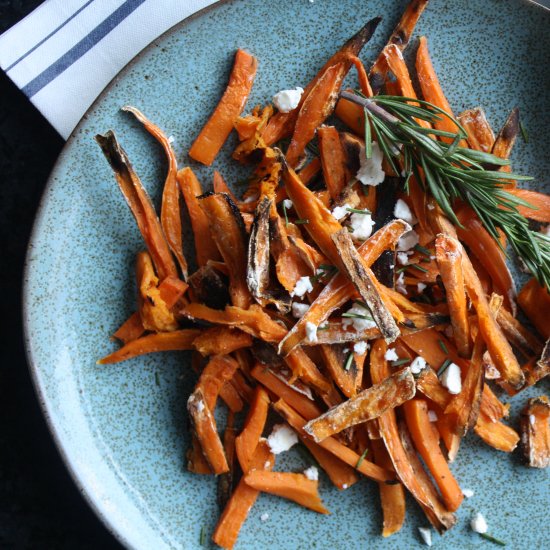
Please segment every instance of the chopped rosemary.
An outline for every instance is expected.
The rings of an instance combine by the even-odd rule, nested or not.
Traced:
[[[204,524],[203,526],[202,524],[200,532],[199,541],[200,546],[205,546],[206,540],[206,532]]]
[[[438,369],[437,376],[439,377],[442,375],[452,362],[449,358],[446,358],[439,370]]]
[[[344,369],[345,371],[349,371],[350,368],[353,360],[353,351],[350,351],[346,359],[346,361],[344,365]]]
[[[409,264],[405,267],[410,267],[418,270],[425,273],[428,273],[428,270],[417,264],[411,263],[413,264]]]
[[[355,318],[373,321],[373,318],[367,315],[352,313],[347,312],[342,314],[343,319],[344,318]]]
[[[522,137],[525,143],[529,143],[529,137],[526,129],[522,121],[520,120],[519,124]]]
[[[307,219],[299,219],[294,221],[294,224],[298,225],[303,224],[309,224],[309,220]]]
[[[448,355],[448,353],[449,353],[445,343],[442,339],[438,339],[438,343],[443,352]]]
[[[355,468],[358,469],[364,460],[369,451],[368,447],[366,447],[357,462]]]
[[[423,257],[421,257],[420,260],[421,262],[426,263],[431,263],[431,258]]]
[[[431,256],[431,251],[426,248],[418,244],[417,243],[414,247],[414,249],[423,254],[429,257]]]
[[[410,363],[410,359],[405,358],[401,358],[403,359],[400,359],[393,361],[390,363],[391,367],[396,367]]]
[[[531,229],[528,221],[518,210],[518,206],[531,206],[523,200],[509,193],[503,187],[503,183],[510,180],[527,181],[533,178],[512,173],[486,169],[486,165],[498,167],[508,165],[509,161],[484,152],[461,147],[460,140],[466,138],[466,132],[459,122],[438,107],[428,102],[416,98],[381,95],[366,99],[355,92],[343,91],[340,96],[362,106],[380,147],[388,163],[396,173],[402,172],[396,165],[405,163],[426,191],[430,193],[451,221],[461,227],[453,208],[455,200],[462,200],[472,208],[486,229],[498,243],[498,229],[502,230],[515,253],[522,258],[528,268],[543,286],[550,287],[550,238]],[[456,126],[456,133],[421,127],[415,119],[420,119],[432,123],[444,118],[450,119]],[[438,137],[452,138],[452,143],[441,141]]]
[[[489,541],[497,545],[502,546],[506,546],[505,542],[490,535],[486,533],[479,533],[480,536]]]
[[[335,271],[337,270],[336,266],[328,264],[319,264],[318,269],[321,269],[325,271]]]
[[[406,269],[410,266],[408,265],[398,268],[395,272],[398,274],[403,272],[407,270]]]
[[[353,208],[349,208],[349,207],[345,209],[350,212],[365,215],[370,215],[371,213],[371,211],[367,209],[362,209],[364,210]]]

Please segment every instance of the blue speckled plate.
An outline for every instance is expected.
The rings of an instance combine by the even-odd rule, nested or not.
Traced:
[[[97,366],[95,360],[116,347],[108,338],[134,308],[133,267],[135,253],[143,247],[137,230],[93,135],[114,128],[150,192],[158,200],[165,167],[160,149],[120,107],[126,104],[136,105],[174,137],[181,165],[189,161],[184,155],[225,86],[235,48],[249,48],[261,63],[249,106],[266,101],[279,89],[305,84],[332,52],[370,17],[382,14],[385,19],[361,57],[373,60],[407,2],[388,0],[291,0],[284,2],[228,1],[201,13],[170,31],[137,57],[102,94],[70,138],[50,178],[37,219],[27,259],[25,314],[29,358],[38,394],[60,450],[79,487],[102,520],[126,546],[139,549],[197,548],[202,525],[210,534],[218,516],[215,479],[187,474],[183,455],[188,442],[185,404],[194,380],[185,354],[154,355],[112,366]],[[533,175],[539,183],[547,179],[550,71],[550,12],[518,0],[432,0],[420,22],[418,32],[428,35],[436,69],[455,111],[482,104],[496,129],[514,105],[520,106],[531,138],[528,145],[518,141],[512,158],[516,169]],[[405,527],[387,541],[380,536],[381,518],[376,485],[364,480],[342,494],[330,487],[326,477],[321,478],[321,492],[332,515],[320,516],[274,497],[261,495],[239,537],[238,548],[409,548],[421,545],[416,528],[428,524],[411,500]],[[459,524],[441,540],[434,534],[435,544],[446,548],[473,548],[486,543],[470,531],[467,520],[476,509],[485,513],[492,533],[516,548],[542,548],[548,540],[548,473],[521,467],[519,459],[490,449],[469,436],[452,468],[463,487],[476,490],[459,511]],[[232,181],[239,180],[239,172],[229,160],[230,143],[214,165]],[[308,465],[297,453],[289,452],[280,459],[279,468],[302,469]],[[195,167],[204,184],[210,185],[212,168]],[[259,521],[264,511],[270,513],[269,521]]]

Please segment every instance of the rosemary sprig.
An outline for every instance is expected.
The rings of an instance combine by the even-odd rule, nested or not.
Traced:
[[[366,124],[372,129],[372,133],[389,164],[396,173],[402,173],[396,165],[401,164],[408,175],[411,171],[422,186],[431,194],[443,211],[456,225],[461,226],[453,210],[453,204],[456,199],[464,201],[475,211],[486,229],[498,243],[498,228],[504,232],[512,248],[542,285],[550,289],[550,238],[529,228],[528,220],[518,212],[518,205],[531,206],[525,201],[507,192],[502,185],[504,180],[529,181],[532,177],[487,169],[486,166],[505,166],[510,162],[488,153],[461,147],[460,140],[466,138],[466,133],[458,121],[436,106],[420,99],[381,95],[366,99],[354,92],[344,91],[341,96],[364,107]],[[458,129],[455,133],[420,126],[415,118],[433,123],[443,118],[451,119]],[[436,140],[433,136],[450,138],[451,143]]]
[[[506,546],[505,542],[490,535],[486,533],[479,533],[480,536],[489,541],[497,545],[502,546]]]
[[[307,219],[298,219],[294,221],[294,224],[297,225],[305,224],[309,224],[309,220]]]
[[[367,446],[359,458],[356,464],[355,468],[358,469],[364,460],[369,450],[369,449]]]
[[[351,367],[354,355],[353,356],[353,351],[350,351],[346,359],[346,361],[344,365],[344,370],[348,372]]]
[[[405,267],[410,267],[422,272],[427,273],[428,273],[428,270],[417,264],[416,264],[412,263],[414,264],[409,264]]]
[[[346,210],[352,213],[355,213],[364,215],[371,214],[371,212],[367,209],[362,209],[364,210],[353,208],[349,208],[349,206]]]
[[[340,316],[342,316],[342,318],[353,318],[362,319],[366,320],[373,321],[373,318],[367,315],[358,314],[354,313],[344,313]]]
[[[442,377],[441,376],[451,364],[453,362],[448,358],[446,358],[442,365],[437,373],[437,376],[440,377]]]
[[[401,366],[407,364],[411,362],[410,360],[411,359],[403,358],[391,362],[390,364],[392,367],[396,367]]]
[[[449,353],[445,343],[442,339],[438,339],[438,343],[443,352],[448,355],[448,353]]]
[[[414,249],[423,254],[426,256],[430,257],[431,255],[431,254],[430,250],[418,244],[417,243],[414,247]]]

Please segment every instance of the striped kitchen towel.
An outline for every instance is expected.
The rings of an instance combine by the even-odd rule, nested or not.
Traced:
[[[65,139],[67,138],[88,108],[104,88],[137,53],[171,27],[197,11],[213,3],[216,0],[46,0],[26,18],[0,36],[0,66]]]

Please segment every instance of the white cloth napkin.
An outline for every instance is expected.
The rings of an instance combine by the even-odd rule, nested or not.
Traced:
[[[169,28],[199,10],[213,3],[216,0],[47,0],[23,20],[0,36],[0,66],[64,138],[68,137],[87,109],[113,77],[140,51]]]

